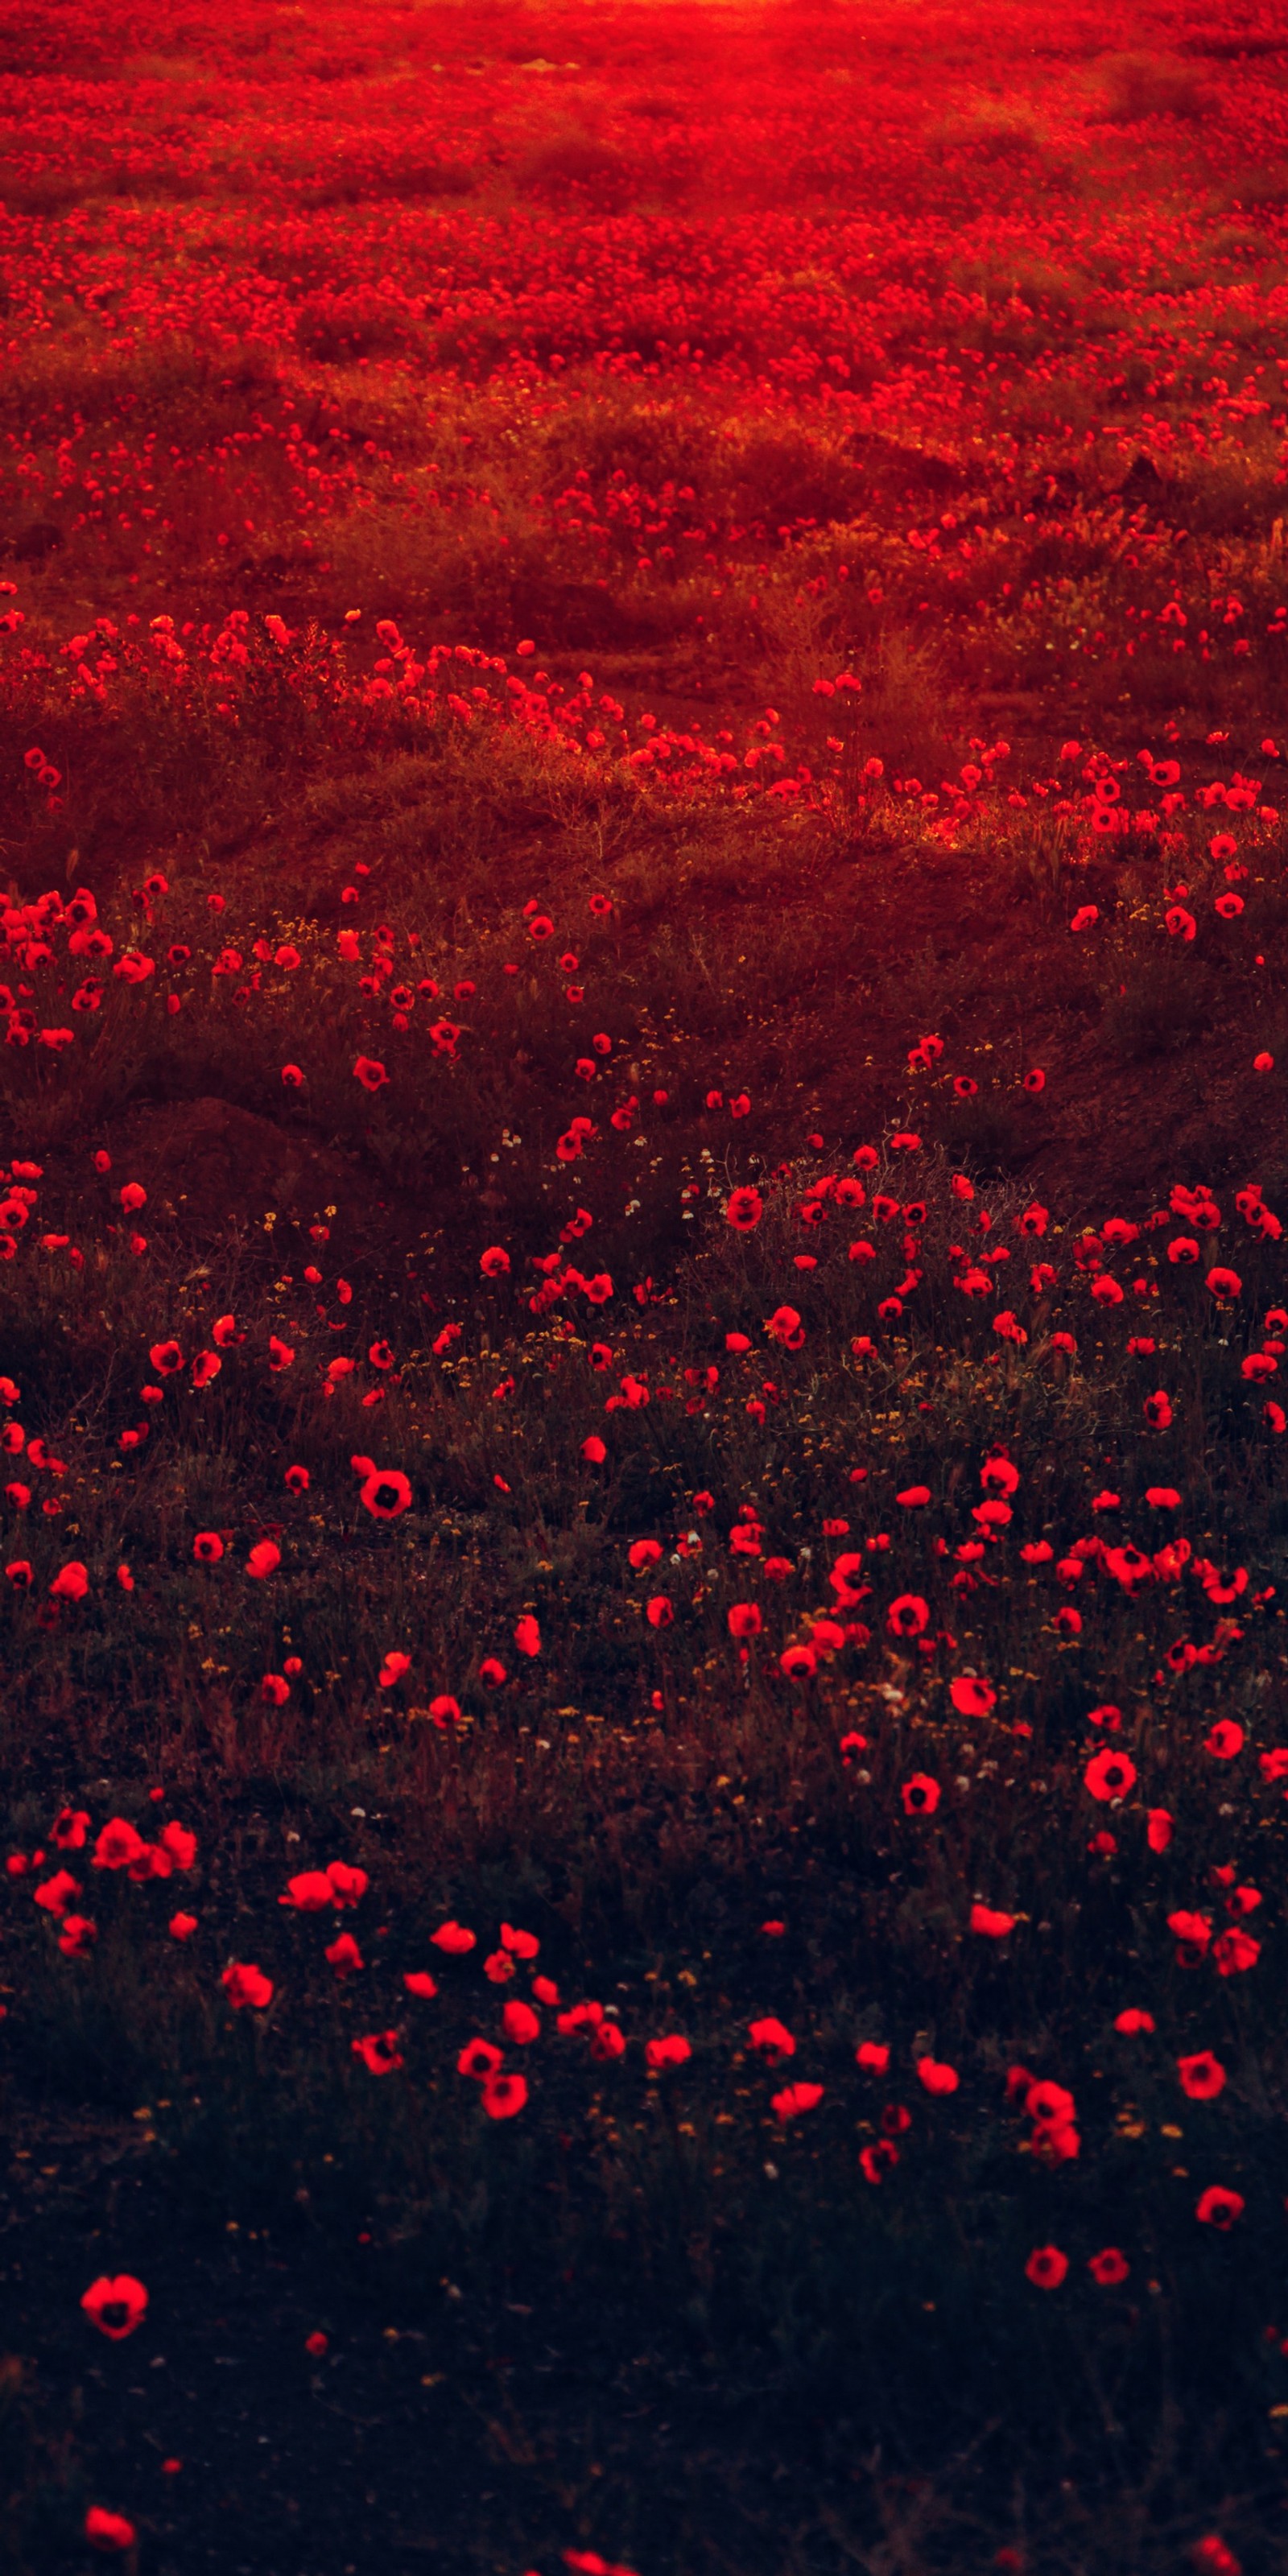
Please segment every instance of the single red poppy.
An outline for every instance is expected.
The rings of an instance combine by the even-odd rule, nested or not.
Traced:
[[[265,1976],[255,1963],[232,1962],[222,1974],[221,1981],[234,2008],[252,2007],[263,2010],[271,2001],[274,1990],[273,1982]]]
[[[1177,2060],[1178,2072],[1183,2090],[1189,2098],[1204,2101],[1214,2099],[1224,2088],[1226,2081],[1225,2069],[1211,2051],[1207,2050]]]
[[[796,2050],[795,2038],[777,2018],[770,2016],[751,2022],[748,2027],[751,2044],[760,2053],[773,2060],[794,2055]]]
[[[771,2106],[778,2120],[783,2124],[817,2106],[823,2097],[824,2086],[809,2082],[796,2082],[786,2087],[771,2098]]]
[[[1025,2266],[1026,2276],[1032,2284],[1045,2290],[1054,2289],[1062,2284],[1068,2272],[1068,2258],[1061,2250],[1053,2245],[1036,2248],[1030,2255]]]
[[[123,2553],[134,2549],[137,2541],[136,2527],[126,2518],[100,2506],[94,2505],[87,2510],[83,2528],[87,2543],[104,2552]]]
[[[905,1593],[891,1601],[887,1615],[887,1626],[893,1634],[907,1637],[918,1636],[924,1633],[929,1623],[929,1607],[923,1597]]]
[[[959,2089],[960,2078],[957,2070],[946,2062],[935,2061],[931,2056],[925,2056],[917,2061],[916,2071],[923,2088],[934,2097],[946,2097]]]
[[[1129,1794],[1137,1779],[1136,1767],[1125,1753],[1107,1748],[1093,1756],[1084,1773],[1084,1783],[1091,1795],[1102,1802],[1120,1799]]]
[[[927,1775],[919,1773],[912,1776],[901,1788],[901,1797],[905,1813],[909,1815],[931,1815],[936,1811],[942,1795],[939,1783]]]
[[[83,2295],[80,2303],[84,2312],[100,2331],[113,2340],[124,2340],[140,2325],[147,2311],[150,2296],[144,2285],[133,2276],[123,2274],[113,2277],[103,2276],[95,2280]]]
[[[680,2034],[672,2034],[649,2039],[645,2045],[646,2065],[654,2072],[668,2066],[679,2065],[689,2060],[692,2054],[690,2042]]]
[[[1213,2225],[1227,2231],[1243,2213],[1246,2203],[1240,2194],[1224,2186],[1210,2186],[1202,2193],[1196,2206],[1196,2217],[1203,2223]]]
[[[1111,2247],[1104,2249],[1089,2259],[1088,2269],[1099,2286],[1115,2286],[1121,2284],[1128,2276],[1130,2267],[1119,2249]]]
[[[398,2046],[400,2035],[396,2029],[357,2037],[351,2043],[352,2053],[359,2057],[371,2073],[378,2076],[401,2068],[405,2062]]]
[[[408,1478],[402,1471],[373,1469],[365,1478],[360,1490],[359,1500],[376,1518],[391,1519],[409,1507],[412,1497],[412,1489]]]
[[[528,2100],[528,2086],[523,2076],[513,2072],[492,2075],[483,2082],[481,2093],[482,2107],[488,2117],[495,2120],[512,2118],[522,2110]]]

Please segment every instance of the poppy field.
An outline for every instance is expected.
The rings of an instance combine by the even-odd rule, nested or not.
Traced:
[[[1143,0],[1112,30],[1091,7],[639,4],[0,0],[0,1729],[5,1835],[0,1883],[0,2550],[20,2576],[115,2563],[135,2576],[564,2576],[1267,2576],[1288,2569],[1288,1627],[1288,29],[1261,0]]]

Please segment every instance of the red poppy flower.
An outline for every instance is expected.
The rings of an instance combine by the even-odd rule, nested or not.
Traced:
[[[1034,2249],[1025,2265],[1026,2276],[1033,2285],[1046,2290],[1054,2289],[1062,2284],[1068,2272],[1068,2257],[1053,2244]]]
[[[95,2505],[88,2508],[83,2525],[85,2540],[100,2551],[122,2553],[134,2549],[138,2538],[135,2526],[125,2517],[114,2513],[105,2508]]]
[[[170,1937],[177,1940],[187,1940],[198,1927],[198,1919],[190,1914],[179,1912],[170,1919],[167,1929]]]
[[[507,2002],[502,2012],[502,2025],[508,2040],[514,2045],[527,2045],[536,2040],[540,2033],[540,2017],[528,2004],[517,1998]]]
[[[1131,2036],[1154,2032],[1156,2028],[1154,2017],[1147,2012],[1138,2008],[1126,2008],[1116,2016],[1114,2027],[1119,2033]]]
[[[1167,1916],[1167,1926],[1178,1942],[1178,1962],[1188,1965],[1205,1956],[1211,1944],[1211,1925],[1205,1917],[1189,1910],[1180,1909]]]
[[[248,1575],[254,1579],[264,1580],[280,1567],[281,1557],[279,1548],[271,1541],[262,1540],[253,1545],[248,1554],[246,1569]]]
[[[932,2096],[945,2097],[953,2093],[959,2088],[960,2078],[957,2070],[949,2064],[927,2056],[917,2060],[916,2071],[923,2088]]]
[[[353,1066],[353,1075],[370,1094],[387,1083],[389,1078],[384,1063],[360,1054]]]
[[[1214,2099],[1224,2088],[1226,2081],[1225,2069],[1210,2051],[1203,2051],[1196,2054],[1178,2059],[1177,2066],[1182,2088],[1189,2098],[1204,2101]]]
[[[1206,2535],[1195,2543],[1189,2554],[1198,2576],[1243,2576],[1243,2565],[1218,2535]]]
[[[901,1796],[905,1814],[910,1815],[932,1815],[942,1799],[940,1785],[930,1776],[919,1773],[912,1776],[902,1787]]]
[[[1129,1794],[1137,1779],[1136,1767],[1125,1753],[1107,1748],[1091,1758],[1084,1773],[1084,1783],[1091,1795],[1099,1801],[1117,1800]]]
[[[873,2186],[880,2186],[886,2175],[899,2161],[898,2151],[889,2139],[882,2139],[861,2149],[859,2156],[859,2165],[866,2181]]]
[[[118,1817],[110,1820],[100,1831],[94,1846],[93,1865],[97,1868],[112,1870],[133,1867],[145,1854],[147,1847],[133,1826],[126,1820]]]
[[[263,2010],[271,2001],[274,1990],[273,1984],[254,1963],[232,1962],[222,1974],[221,1981],[234,2008],[252,2007]]]
[[[1260,1955],[1261,1944],[1237,1926],[1232,1926],[1217,1937],[1212,1946],[1212,1958],[1219,1974],[1227,1976],[1252,1970]]]
[[[678,2065],[688,2061],[692,2053],[690,2044],[686,2038],[678,2033],[650,2039],[645,2044],[646,2063],[651,2070],[657,2071],[665,2067]]]
[[[1216,1266],[1207,1275],[1206,1284],[1210,1292],[1219,1300],[1236,1298],[1241,1294],[1242,1282],[1240,1275],[1228,1267]]]
[[[49,1587],[52,1596],[76,1600],[83,1599],[88,1591],[88,1570],[82,1562],[73,1560],[63,1567],[53,1579]]]
[[[391,1519],[409,1507],[413,1491],[408,1478],[402,1471],[373,1469],[365,1478],[360,1490],[359,1500],[376,1518]]]
[[[789,1305],[783,1304],[766,1320],[765,1331],[785,1348],[794,1350],[802,1347],[805,1337],[804,1328],[799,1313]]]
[[[771,2106],[778,2120],[783,2124],[817,2106],[823,2097],[824,2086],[809,2082],[795,2082],[771,2097]]]
[[[972,1932],[994,1938],[1003,1938],[1014,1929],[1017,1918],[1010,1914],[992,1909],[976,1901],[972,1906],[969,1921]]]
[[[967,1675],[955,1678],[950,1685],[950,1697],[954,1708],[958,1713],[971,1718],[978,1718],[989,1714],[996,1704],[997,1693],[985,1679]]]
[[[292,1877],[288,1882],[286,1891],[278,1899],[279,1904],[300,1911],[320,1911],[328,1909],[334,1902],[334,1893],[330,1879],[325,1871],[311,1870]]]
[[[1104,2249],[1089,2259],[1088,2269],[1099,2286],[1115,2286],[1121,2284],[1128,2276],[1130,2267],[1119,2249],[1111,2247]]]
[[[501,2073],[484,2080],[481,2093],[482,2107],[488,2117],[495,2120],[512,2118],[522,2110],[528,2100],[528,2087],[524,2077],[516,2073]]]
[[[929,1606],[923,1597],[905,1593],[891,1601],[887,1615],[887,1625],[892,1634],[905,1637],[921,1636],[929,1624]]]
[[[1246,2204],[1241,2194],[1222,2186],[1210,2186],[1202,2193],[1196,2206],[1196,2217],[1203,2223],[1213,2225],[1223,2230],[1229,2229],[1243,2213]]]
[[[503,2052],[492,2043],[478,2037],[468,2042],[458,2056],[457,2071],[462,2075],[481,2082],[495,2074],[503,2062]]]
[[[1215,1723],[1204,1740],[1204,1750],[1217,1759],[1228,1760],[1235,1758],[1242,1749],[1245,1739],[1244,1729],[1235,1721],[1230,1719],[1221,1719]]]
[[[779,2020],[771,2016],[750,2023],[748,2027],[751,2044],[757,2051],[773,2060],[794,2055],[797,2046],[794,2037]]]
[[[176,1868],[185,1872],[191,1869],[196,1858],[197,1846],[196,1836],[175,1820],[171,1820],[163,1829],[159,1839],[160,1845]]]
[[[95,2280],[83,2295],[80,2303],[84,2312],[102,2333],[115,2340],[122,2340],[129,2336],[143,2320],[149,2301],[149,2294],[144,2285],[130,2274],[112,2277],[103,2276]]]
[[[328,1865],[326,1876],[332,1892],[332,1900],[338,1909],[358,1903],[368,1890],[369,1878],[364,1870],[341,1861],[333,1861]]]
[[[399,2034],[396,2029],[357,2037],[351,2043],[352,2053],[359,2057],[373,2075],[381,2075],[401,2068],[405,2062],[398,2048]]]
[[[751,1231],[759,1222],[763,1213],[763,1200],[753,1187],[741,1187],[732,1192],[724,1211],[727,1221],[738,1230]]]
[[[433,1944],[449,1955],[464,1955],[476,1946],[477,1936],[453,1918],[448,1918],[430,1938]]]
[[[352,1935],[346,1932],[339,1935],[334,1942],[326,1946],[324,1953],[328,1963],[339,1978],[343,1979],[364,1969],[365,1964],[357,1944]]]
[[[897,1504],[904,1509],[914,1509],[923,1507],[931,1501],[930,1487],[923,1485],[914,1485],[900,1491],[895,1498]]]
[[[511,1267],[509,1254],[502,1246],[491,1246],[480,1255],[480,1269],[483,1276],[493,1278],[508,1274]]]
[[[856,2064],[865,2072],[883,2076],[888,2072],[890,2052],[888,2044],[865,2041],[860,2043],[855,2053]]]

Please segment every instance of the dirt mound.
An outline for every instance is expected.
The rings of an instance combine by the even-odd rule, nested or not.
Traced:
[[[328,1222],[337,1209],[356,1217],[370,1196],[370,1188],[343,1157],[219,1097],[132,1106],[110,1139],[114,1164],[147,1187],[152,1205],[202,1234],[221,1234],[234,1222],[258,1228],[265,1215]]]

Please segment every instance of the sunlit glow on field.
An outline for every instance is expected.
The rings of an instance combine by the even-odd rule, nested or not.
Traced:
[[[1274,10],[826,7],[96,6],[0,8],[1,1572],[6,1848],[0,2035],[13,2100],[3,2513],[14,2566],[325,2576],[435,2562],[467,2576],[1259,2575],[1282,2564],[1288,2317],[1282,2298],[1286,1591],[1288,35]]]

